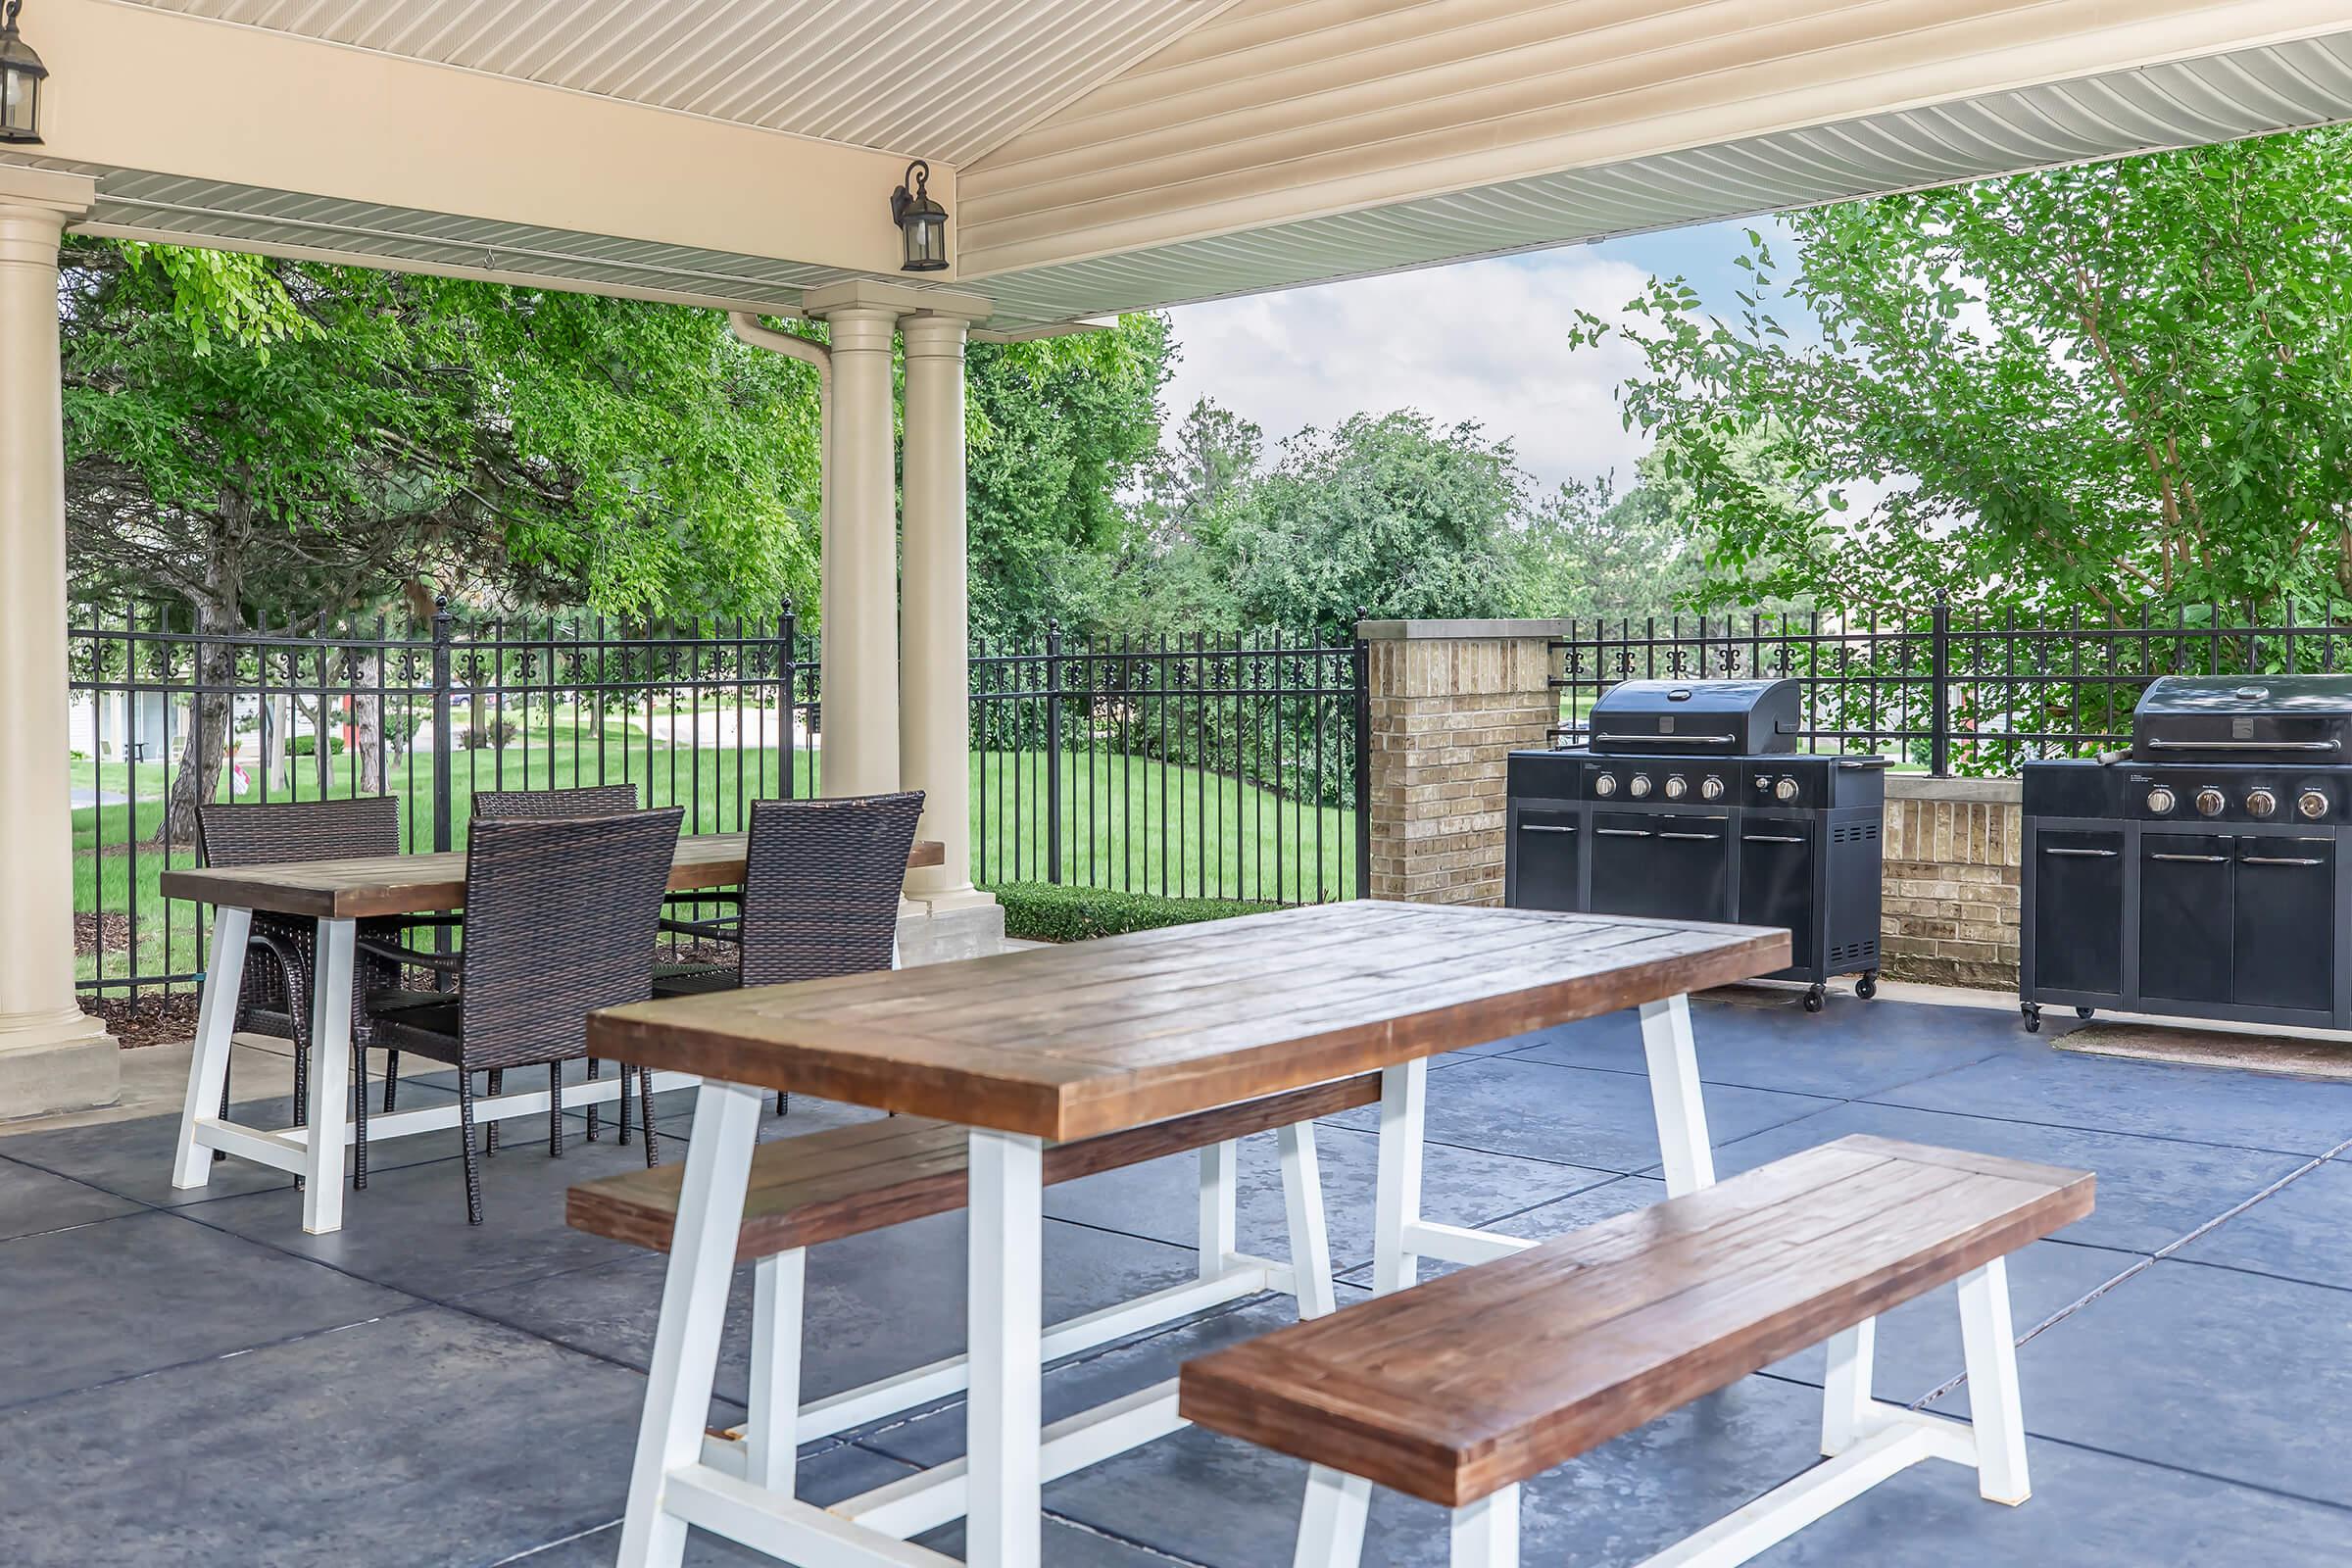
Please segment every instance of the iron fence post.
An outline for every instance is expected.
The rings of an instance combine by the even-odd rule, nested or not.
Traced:
[[[1047,752],[1046,759],[1047,878],[1050,883],[1060,883],[1062,866],[1061,740],[1062,718],[1061,686],[1061,633],[1057,619],[1049,622],[1046,640],[1046,709]]]
[[[783,601],[778,624],[781,647],[782,709],[781,762],[785,800],[797,798],[797,750],[795,738],[795,706],[799,665],[797,658],[797,616],[793,600],[787,596]]]
[[[451,662],[453,622],[445,597],[436,597],[432,627],[432,712],[433,742],[432,794],[434,817],[433,846],[437,853],[453,849]]]
[[[1949,673],[1949,608],[1945,593],[1938,589],[1932,612],[1931,638],[1931,774],[1938,778],[1950,776],[1951,724]]]
[[[1372,846],[1370,758],[1371,728],[1371,702],[1369,688],[1369,644],[1361,630],[1369,612],[1359,608],[1355,616],[1351,663],[1353,685],[1354,760],[1355,897],[1369,900],[1372,886]]]

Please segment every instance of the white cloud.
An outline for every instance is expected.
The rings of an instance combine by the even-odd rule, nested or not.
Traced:
[[[1206,397],[1262,426],[1271,445],[1308,425],[1328,427],[1354,414],[1415,409],[1444,424],[1475,420],[1493,437],[1508,437],[1540,488],[1614,470],[1620,487],[1629,485],[1647,439],[1624,429],[1612,395],[1621,378],[1641,368],[1640,355],[1612,337],[1600,349],[1571,351],[1567,337],[1580,308],[1612,321],[1648,276],[1642,269],[1583,250],[1531,258],[1494,260],[1176,309],[1171,314],[1182,355],[1166,396],[1171,430],[1198,399]]]

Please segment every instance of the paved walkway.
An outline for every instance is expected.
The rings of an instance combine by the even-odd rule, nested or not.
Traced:
[[[19,1568],[94,1564],[608,1564],[659,1298],[660,1260],[563,1227],[564,1186],[637,1161],[638,1151],[573,1141],[560,1162],[517,1141],[487,1167],[488,1225],[467,1230],[453,1136],[385,1146],[340,1235],[308,1239],[283,1177],[226,1164],[203,1196],[169,1189],[170,1117],[151,1116],[0,1139],[0,1562]],[[1866,1131],[2094,1168],[2102,1183],[2097,1214],[2012,1261],[2036,1497],[2019,1511],[1982,1503],[1958,1468],[1916,1468],[1761,1559],[1771,1564],[2343,1564],[2352,1543],[2352,1086],[2059,1054],[2004,1012],[1838,999],[1818,1017],[1781,997],[1698,1004],[1698,1046],[1720,1167],[1728,1173],[1847,1132]],[[1620,1016],[1446,1057],[1432,1080],[1428,1208],[1440,1220],[1544,1236],[1660,1197],[1636,1026]],[[1807,1466],[1816,1446],[1820,1353],[1786,1361],[1531,1486],[1526,1504],[1530,1563],[1629,1564]],[[1192,1431],[1049,1487],[1051,1565],[1261,1567],[1287,1558],[1301,1467]],[[808,1284],[811,1397],[959,1348],[961,1220],[947,1216],[817,1250]],[[1053,1190],[1047,1243],[1050,1312],[1071,1314],[1193,1274],[1191,1164],[1162,1162]],[[1048,1416],[1165,1378],[1183,1358],[1284,1320],[1284,1302],[1255,1301],[1063,1363],[1048,1379]],[[959,1451],[961,1409],[952,1404],[810,1447],[803,1490],[824,1501]],[[1947,1292],[1892,1313],[1880,1332],[1881,1395],[1964,1409],[1960,1345]],[[1369,1111],[1330,1123],[1321,1139],[1336,1255],[1356,1292],[1367,1271],[1374,1162]],[[1364,1561],[1395,1568],[1444,1560],[1438,1510],[1382,1496]],[[1270,1139],[1245,1152],[1244,1245],[1280,1252],[1281,1204]],[[742,1290],[712,1418],[738,1420],[747,1360]],[[862,1113],[799,1101],[774,1137]],[[749,1560],[699,1539],[690,1563]]]

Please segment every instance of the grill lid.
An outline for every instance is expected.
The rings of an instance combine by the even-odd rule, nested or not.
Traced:
[[[2132,759],[2139,761],[2214,761],[2333,763],[2352,761],[2352,675],[2166,676],[2151,682],[2134,710]]]
[[[1793,752],[1799,730],[1800,685],[1797,680],[1725,679],[1684,681],[1643,679],[1623,681],[1596,700],[1589,714],[1590,748],[1596,753],[1670,753],[1702,756],[1770,755]]]

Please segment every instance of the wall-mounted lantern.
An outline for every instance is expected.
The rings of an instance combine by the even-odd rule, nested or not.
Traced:
[[[891,194],[892,217],[902,229],[904,249],[903,271],[935,271],[947,270],[947,211],[927,194],[928,165],[919,159],[909,164],[904,183]]]
[[[4,14],[0,14],[0,144],[38,145],[43,141],[39,133],[39,108],[41,85],[49,73],[36,53],[22,41],[17,24],[24,0],[7,0]]]

